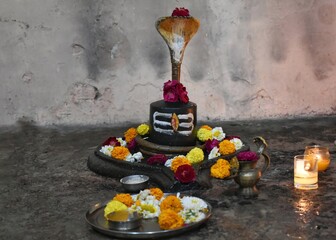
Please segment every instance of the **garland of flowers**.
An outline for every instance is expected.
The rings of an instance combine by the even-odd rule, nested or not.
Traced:
[[[139,135],[143,137],[147,137],[149,133],[150,128],[148,124],[144,123],[135,128],[128,128],[123,137],[109,137],[102,145],[100,152],[116,159],[132,162],[144,162],[150,165],[163,165],[171,169],[176,180],[182,183],[190,183],[195,181],[197,176],[193,165],[199,163],[203,162],[205,158],[205,154],[207,154],[207,159],[219,158],[221,156],[235,153],[237,151],[243,147],[243,143],[238,136],[226,136],[221,127],[212,127],[208,125],[201,126],[197,131],[197,139],[204,144],[204,150],[198,147],[193,148],[185,155],[179,155],[169,159],[165,154],[156,154],[143,161],[144,158],[141,152],[131,153],[136,147],[135,137]],[[230,176],[237,171],[239,165],[238,161],[255,161],[259,159],[258,154],[252,151],[245,151],[239,153],[237,156],[230,159],[218,159],[214,165],[210,169],[210,176],[220,179],[224,179]]]

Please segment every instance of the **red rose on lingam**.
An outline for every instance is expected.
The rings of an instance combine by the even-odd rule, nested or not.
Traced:
[[[164,84],[163,93],[164,101],[169,102],[177,102],[179,101],[184,103],[188,103],[189,101],[189,100],[186,89],[179,81],[175,80],[170,80],[165,83]]]
[[[172,13],[172,16],[175,17],[186,17],[190,16],[189,11],[189,10],[183,7],[179,8],[175,8]]]
[[[188,164],[184,164],[184,165],[179,166],[176,171],[174,176],[175,176],[176,179],[182,183],[187,183],[194,182],[196,179],[196,175],[195,171],[192,166]]]

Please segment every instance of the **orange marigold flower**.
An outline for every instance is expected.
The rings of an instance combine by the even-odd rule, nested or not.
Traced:
[[[218,159],[216,163],[210,168],[210,172],[211,176],[216,178],[223,179],[229,176],[230,176],[230,163],[226,160],[222,159]]]
[[[171,168],[174,173],[175,173],[178,167],[182,165],[189,164],[187,165],[191,165],[190,162],[185,156],[181,155],[176,157],[172,160],[172,163]]]
[[[173,195],[169,195],[161,202],[160,206],[160,210],[163,211],[169,209],[170,209],[178,213],[178,212],[182,210],[183,207],[181,202],[179,198]]]
[[[125,141],[128,143],[132,141],[137,135],[137,131],[136,128],[130,128],[124,133]]]
[[[159,200],[163,197],[164,193],[163,192],[160,188],[150,188],[149,191],[150,189],[150,194],[154,196],[155,196],[156,199]]]
[[[219,143],[219,152],[223,155],[225,155],[233,153],[236,151],[234,143],[233,143],[228,140],[223,140],[223,141]]]
[[[127,206],[128,207],[129,207],[133,204],[133,200],[130,194],[120,193],[121,194],[117,194],[113,199],[113,200],[117,200],[121,202]]]
[[[180,215],[174,211],[170,209],[167,209],[163,211],[162,210],[158,218],[158,222],[160,226],[160,228],[164,230],[175,229],[183,226],[184,222],[184,221]]]
[[[213,128],[208,125],[203,125],[199,128],[204,128],[211,131],[212,129]]]
[[[111,153],[111,156],[114,158],[121,160],[125,160],[126,158],[130,153],[130,150],[129,152],[128,148],[121,146],[117,146],[115,147],[114,147]]]

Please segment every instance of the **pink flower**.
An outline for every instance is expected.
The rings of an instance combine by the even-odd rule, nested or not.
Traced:
[[[196,175],[195,171],[192,166],[188,164],[184,164],[184,165],[179,166],[176,171],[174,176],[175,176],[176,179],[182,183],[188,183],[192,182],[196,180]]]
[[[231,140],[235,138],[241,139],[240,138],[239,136],[235,136],[231,135],[232,136],[226,136],[225,140],[226,139],[227,140]]]
[[[106,145],[117,146],[121,146],[120,142],[118,141],[116,137],[109,137],[108,139],[104,141],[102,145],[104,146]]]
[[[189,14],[189,10],[183,7],[179,8],[175,8],[173,12],[172,11],[172,16],[181,16],[186,17],[190,16]]]
[[[189,100],[186,89],[181,83],[176,80],[170,80],[165,83],[164,84],[163,93],[164,101],[169,102],[176,102],[180,101],[184,103],[187,103]]]
[[[152,156],[147,159],[147,164],[152,165],[158,164],[160,165],[164,165],[168,158],[167,159],[166,155],[162,154],[157,154]]]
[[[240,161],[255,161],[259,159],[259,157],[257,153],[252,151],[243,151],[245,152],[241,152],[237,154],[237,159]]]
[[[131,140],[127,145],[128,149],[131,151],[132,151],[137,147],[137,143],[135,139],[135,138]]]
[[[205,147],[207,152],[210,153],[213,148],[215,147],[219,147],[219,141],[215,139],[211,140],[210,139],[205,142]]]

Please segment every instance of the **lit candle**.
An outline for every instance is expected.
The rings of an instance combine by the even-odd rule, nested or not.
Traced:
[[[325,171],[328,167],[330,163],[330,155],[329,150],[327,147],[323,147],[318,145],[314,145],[312,146],[306,146],[304,155],[305,154],[307,154],[318,160],[318,171]]]
[[[314,189],[318,188],[318,178],[317,163],[307,155],[299,155],[294,157],[294,186],[299,189]]]

